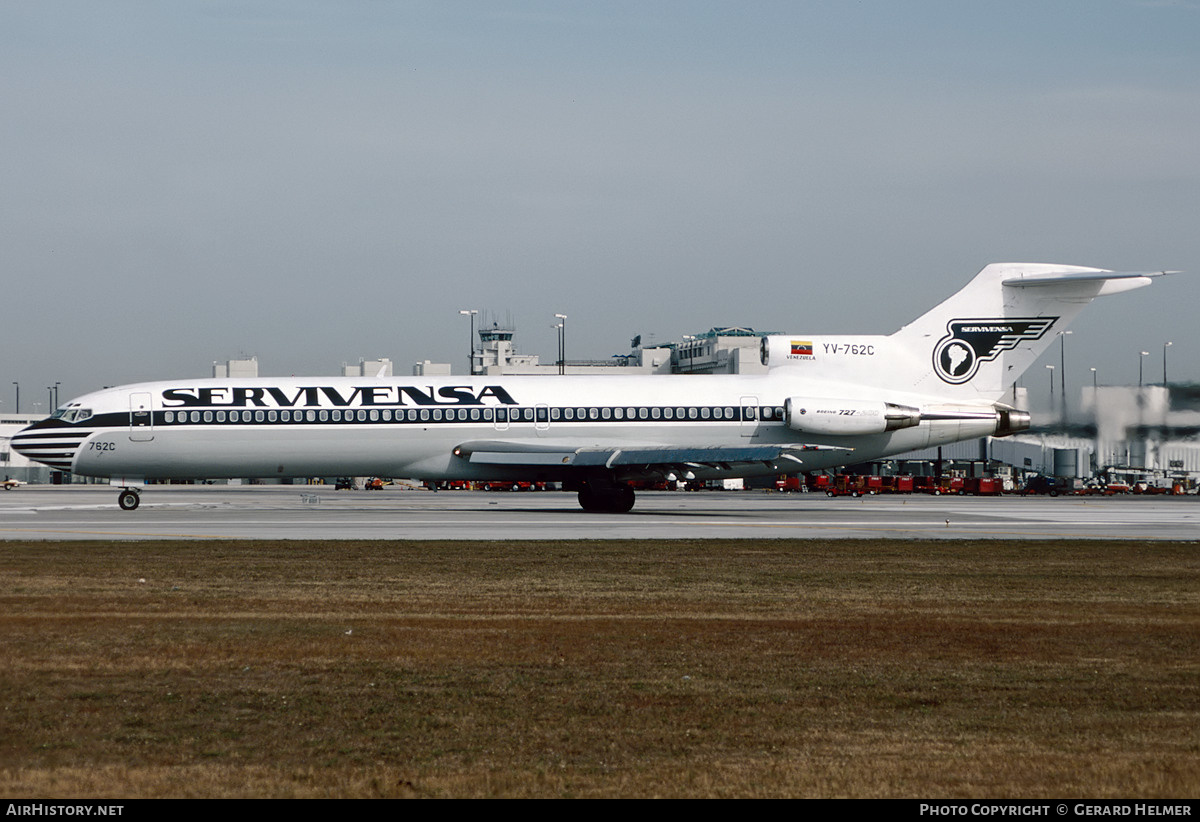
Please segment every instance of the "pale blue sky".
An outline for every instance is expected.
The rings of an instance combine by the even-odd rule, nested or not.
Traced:
[[[402,374],[419,358],[464,364],[467,330],[461,307],[513,314],[522,350],[554,357],[553,313],[568,313],[570,357],[622,354],[636,333],[664,340],[730,323],[791,333],[890,332],[948,295],[988,262],[1016,260],[1193,272],[1093,306],[1075,325],[1067,350],[1069,380],[1077,387],[1096,365],[1104,382],[1137,381],[1138,350],[1150,350],[1146,378],[1161,379],[1161,345],[1171,339],[1171,377],[1200,379],[1200,4],[1192,2],[485,2],[0,2],[0,231],[5,287],[2,411],[12,411],[11,381],[21,381],[25,409],[60,380],[64,398],[105,384],[207,374],[212,360],[256,353],[263,374],[333,373],[341,362],[387,356]],[[1028,383],[1041,389],[1046,374],[1038,363]]]

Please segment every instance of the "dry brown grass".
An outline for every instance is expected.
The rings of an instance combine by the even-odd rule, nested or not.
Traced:
[[[681,796],[1192,797],[1200,794],[1200,545],[1156,542],[596,542],[521,543],[291,542],[0,542],[0,795],[7,797]]]

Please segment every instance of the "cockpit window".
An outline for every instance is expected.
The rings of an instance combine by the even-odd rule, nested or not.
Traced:
[[[57,409],[52,416],[52,419],[60,419],[69,423],[78,423],[89,419],[94,415],[91,409],[69,407]]]

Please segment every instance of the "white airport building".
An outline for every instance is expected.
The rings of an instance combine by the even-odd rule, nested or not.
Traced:
[[[486,322],[477,330],[477,340],[472,340],[470,371],[471,375],[542,375],[665,374],[672,373],[672,347],[642,347],[639,338],[634,339],[630,354],[593,359],[567,359],[563,350],[563,328],[559,323],[559,356],[553,363],[542,363],[540,355],[522,353],[517,350],[514,340],[516,332],[515,324],[510,320],[502,324],[497,321]],[[427,360],[415,364],[413,375],[443,376],[452,373],[450,364],[431,363]]]

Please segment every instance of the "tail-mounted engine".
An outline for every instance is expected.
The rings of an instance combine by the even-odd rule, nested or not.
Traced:
[[[997,407],[997,427],[993,436],[1003,437],[1031,428],[1031,416],[1029,412],[1006,407]]]
[[[923,409],[882,401],[794,397],[785,400],[785,423],[793,430],[809,434],[853,436],[883,433],[916,426],[923,422],[970,424],[979,428],[979,436],[1006,436],[1029,429],[1031,422],[1030,413],[1005,406],[986,407],[936,406]]]
[[[803,433],[850,436],[882,433],[918,425],[922,419],[920,410],[913,407],[880,401],[845,400],[793,397],[785,401],[785,421],[790,428]]]

